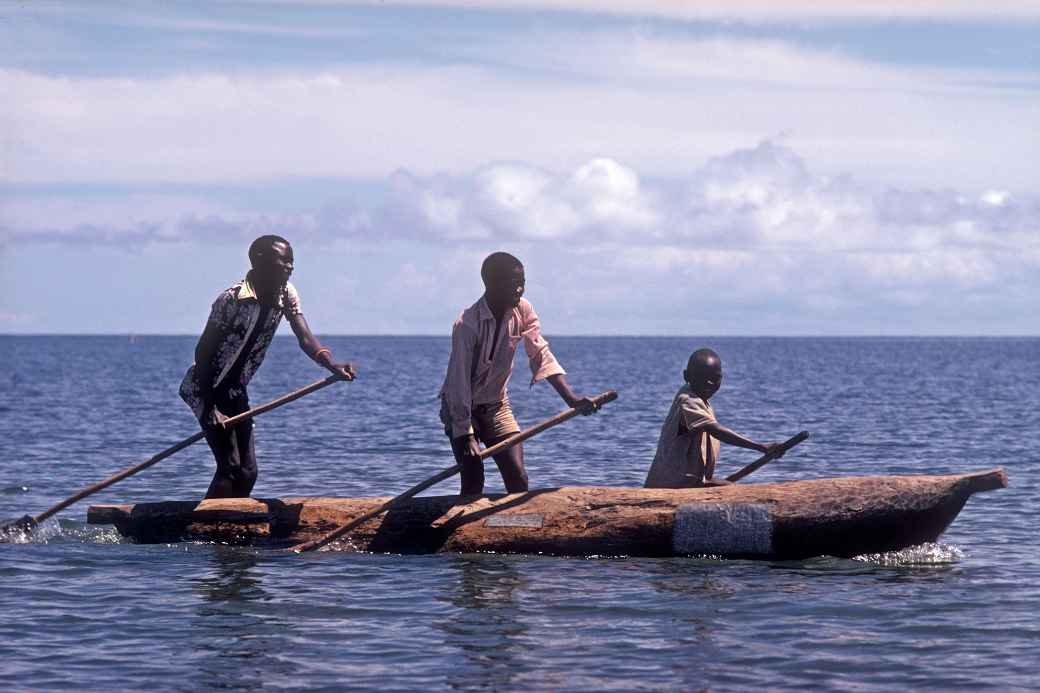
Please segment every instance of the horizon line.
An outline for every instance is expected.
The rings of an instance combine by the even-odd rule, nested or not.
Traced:
[[[623,333],[589,334],[552,333],[548,335],[554,338],[741,338],[758,339],[803,339],[808,338],[831,339],[882,339],[889,338],[912,339],[1033,339],[1040,338],[1040,334],[975,334],[947,333],[934,334],[920,333],[916,334],[908,333],[876,334],[865,333],[831,334],[818,333],[792,334],[706,333],[700,334],[643,334]],[[143,338],[198,337],[196,333],[81,332],[44,332],[34,333],[0,332],[0,338],[17,337],[104,337]],[[315,333],[324,338],[451,338],[451,334],[411,333]],[[275,334],[274,339],[297,339],[291,334]]]

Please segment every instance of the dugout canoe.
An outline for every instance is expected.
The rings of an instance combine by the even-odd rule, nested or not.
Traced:
[[[1008,478],[1002,469],[956,475],[869,476],[683,489],[568,487],[534,490],[519,494],[472,497],[442,496],[413,498],[387,513],[366,522],[330,549],[389,553],[488,552],[582,556],[672,556],[695,555],[764,559],[798,559],[824,555],[843,557],[897,550],[937,539],[973,493],[1006,487]],[[224,499],[90,506],[88,523],[114,524],[120,533],[140,543],[206,541],[279,547],[313,539],[377,507],[389,498],[344,498],[300,497],[276,499]]]

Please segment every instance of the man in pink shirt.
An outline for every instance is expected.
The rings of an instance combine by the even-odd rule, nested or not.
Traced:
[[[585,414],[592,414],[598,408],[590,398],[574,394],[565,378],[565,373],[541,335],[539,319],[530,302],[522,298],[525,286],[524,268],[518,259],[507,253],[495,252],[482,262],[481,275],[486,289],[482,298],[462,313],[453,325],[452,348],[445,381],[441,391],[441,416],[457,463],[462,466],[460,495],[477,495],[483,492],[484,476],[480,442],[489,447],[520,431],[509,404],[507,390],[516,348],[523,341],[532,372],[532,384],[546,378],[565,402]],[[528,491],[528,479],[524,465],[522,445],[518,444],[493,457],[509,493]]]

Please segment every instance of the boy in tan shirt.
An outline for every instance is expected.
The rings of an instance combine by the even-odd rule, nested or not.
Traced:
[[[766,453],[780,447],[778,443],[760,444],[746,438],[719,424],[708,401],[720,388],[722,377],[721,359],[712,349],[699,349],[690,356],[687,367],[683,374],[686,384],[682,386],[674,399],[660,434],[657,450],[644,486],[656,488],[682,488],[727,483],[712,481],[721,442]],[[781,450],[776,457],[783,456]]]

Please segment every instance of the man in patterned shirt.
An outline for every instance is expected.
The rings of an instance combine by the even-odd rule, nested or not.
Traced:
[[[524,268],[520,261],[508,253],[496,252],[486,258],[480,270],[486,291],[481,299],[464,311],[453,325],[452,348],[445,380],[441,392],[441,417],[457,463],[462,465],[460,495],[475,495],[483,492],[484,476],[480,442],[489,447],[520,431],[509,404],[507,387],[517,346],[523,340],[532,373],[532,384],[546,378],[569,406],[590,414],[598,408],[590,398],[574,394],[565,378],[565,374],[541,334],[539,319],[530,302],[522,298],[525,286]],[[517,444],[494,457],[508,492],[513,493],[529,490],[521,445]]]
[[[217,469],[205,498],[248,497],[257,478],[252,419],[245,420],[227,430],[222,423],[225,418],[245,412],[250,408],[246,386],[261,363],[283,315],[287,318],[302,350],[320,365],[344,379],[353,380],[357,371],[351,363],[336,363],[330,350],[321,346],[304,319],[295,287],[288,281],[293,269],[293,252],[288,241],[278,236],[265,235],[251,243],[248,254],[252,267],[245,278],[220,294],[213,304],[208,321],[195,349],[195,362],[188,370],[180,386],[180,395],[193,411],[206,433],[206,439],[216,459]]]

